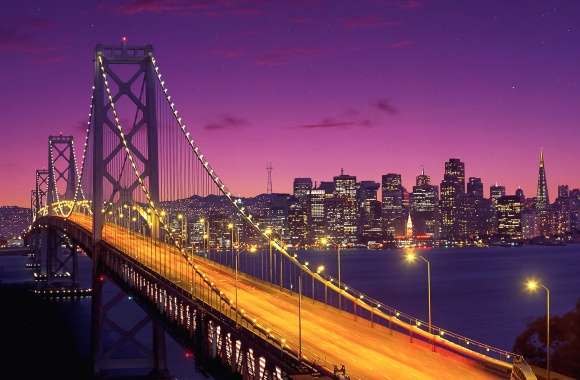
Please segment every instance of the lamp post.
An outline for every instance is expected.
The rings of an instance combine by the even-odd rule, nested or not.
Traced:
[[[298,306],[299,328],[299,360],[301,360],[302,356],[302,323],[301,318],[302,296],[302,269],[300,268],[298,275],[298,283],[299,293]]]
[[[272,230],[271,228],[267,228],[265,231],[266,236],[267,235],[269,243],[269,281],[271,282],[273,281],[272,264],[272,243],[271,238]]]
[[[234,258],[234,224],[232,223],[228,223],[227,227],[230,231],[230,244],[232,261],[232,265],[234,266],[234,262],[233,264]],[[227,261],[226,259],[226,263],[227,265]]]
[[[531,279],[526,282],[526,287],[529,292],[536,292],[539,288],[543,288],[546,293],[546,359],[547,379],[549,380],[551,379],[550,368],[550,292],[549,288],[539,281],[534,279]]]
[[[319,276],[325,269],[324,265],[319,265],[316,270],[316,272]],[[315,299],[314,292],[315,292],[314,281],[314,276],[312,276],[312,296],[313,300]]]
[[[342,309],[342,292],[341,271],[341,243],[337,243],[337,260],[338,282],[338,286],[340,290],[338,293],[338,306],[341,311]],[[320,237],[320,243],[326,248],[329,244],[330,238],[326,237],[322,237],[321,239]]]
[[[202,245],[205,252],[206,257],[211,259],[209,253],[209,221],[202,217],[202,218],[199,219],[199,223],[202,224]]]
[[[234,262],[235,278],[235,305],[237,311],[238,309],[238,277],[239,255],[239,250],[235,250],[234,247],[235,229],[233,223],[229,223],[228,228],[231,232],[231,244],[232,258]],[[236,313],[236,327],[238,323],[238,313]],[[239,238],[239,230],[238,232],[238,240]]]
[[[420,255],[417,255],[413,253],[406,254],[406,259],[409,263],[413,263],[418,258],[425,262],[427,266],[427,274],[428,296],[428,320],[429,332],[432,336],[432,322],[431,299],[431,269],[430,262],[424,257]],[[433,336],[433,351],[435,348],[435,341]]]
[[[186,221],[183,214],[179,213],[177,216],[177,218],[180,222],[180,233],[182,248],[185,244],[186,237],[185,228],[186,228],[185,223]]]
[[[283,287],[283,259],[284,257],[281,253],[279,261],[280,262],[279,271],[279,278],[280,288],[282,291]],[[285,250],[288,247],[284,247]],[[281,244],[283,244],[282,242]]]

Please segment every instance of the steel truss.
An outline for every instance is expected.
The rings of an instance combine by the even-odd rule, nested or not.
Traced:
[[[151,45],[137,47],[96,45],[94,89],[93,148],[93,212],[94,218],[93,233],[96,242],[100,240],[105,216],[99,211],[105,202],[133,203],[134,192],[139,186],[138,178],[132,178],[129,183],[121,181],[121,174],[112,172],[109,164],[120,154],[124,154],[125,150],[113,117],[105,89],[105,79],[102,75],[98,63],[100,57],[107,76],[116,84],[116,92],[110,94],[113,104],[125,95],[135,107],[135,119],[131,129],[127,129],[125,137],[131,153],[143,167],[142,180],[147,181],[152,200],[157,204],[159,200],[158,139],[156,112],[156,77],[151,59],[153,50]],[[111,152],[104,153],[103,146],[105,129],[119,137]],[[126,82],[116,69],[119,65],[135,69],[133,73]],[[140,149],[134,141],[135,136],[143,129],[146,136],[146,147]],[[111,186],[111,192],[106,200],[104,192],[105,182]],[[140,88],[140,93],[134,93],[132,87]]]

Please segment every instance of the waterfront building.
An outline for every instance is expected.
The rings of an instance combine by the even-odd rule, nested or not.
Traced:
[[[386,234],[392,238],[392,237],[403,234],[403,188],[401,182],[401,174],[390,173],[382,176],[382,210],[383,228]]]
[[[466,232],[468,240],[473,241],[478,240],[487,235],[486,226],[486,213],[484,200],[483,185],[481,178],[475,177],[470,177],[467,184],[467,190],[464,198],[463,207],[463,218],[466,222]]]
[[[571,231],[571,217],[570,196],[569,187],[566,185],[560,185],[558,188],[558,197],[552,206],[553,224],[553,235],[563,238],[569,238]]]
[[[490,189],[490,198],[494,207],[496,207],[497,203],[498,200],[502,197],[506,195],[506,191],[505,186],[500,185],[496,183],[496,184],[491,186]]]
[[[295,196],[290,198],[288,209],[288,242],[294,247],[301,247],[307,244],[309,240],[309,230],[308,217],[307,202],[303,201]]]
[[[343,169],[340,176],[335,176],[333,180],[334,184],[334,198],[330,205],[329,210],[331,219],[329,225],[332,237],[338,240],[353,244],[357,242],[358,209],[356,197],[357,191],[357,186],[356,177],[344,174]]]
[[[521,221],[522,213],[522,204],[519,198],[514,195],[507,195],[497,199],[496,210],[497,208],[498,228],[498,236],[501,242],[506,243],[517,243],[521,242],[523,237],[522,232],[522,225]]]
[[[444,177],[440,187],[441,194],[440,205],[442,238],[449,242],[456,242],[464,239],[466,234],[465,220],[462,216],[462,207],[465,190],[465,170],[464,163],[455,158],[452,158],[445,163],[445,168]]]
[[[307,198],[311,191],[313,187],[311,178],[295,178],[293,182],[293,195],[299,200]]]
[[[413,188],[410,198],[409,214],[412,215],[415,230],[418,235],[428,235],[432,238],[436,238],[438,234],[437,212],[438,202],[438,190],[437,186],[432,185],[430,181],[430,177],[422,170],[420,175],[416,176],[416,184]]]
[[[359,221],[358,225],[359,241],[363,243],[374,242],[382,242],[381,213],[381,204],[377,199],[377,194],[380,184],[373,181],[362,181],[358,184],[357,193],[357,199],[359,211]]]

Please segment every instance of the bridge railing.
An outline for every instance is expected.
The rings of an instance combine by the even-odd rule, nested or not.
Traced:
[[[373,298],[362,292],[341,282],[340,287],[344,292],[360,302],[364,302],[376,310],[376,314],[373,312],[372,318],[375,323],[381,320],[375,318],[383,315],[389,317],[381,319],[389,325],[396,321],[404,323],[406,325],[397,324],[405,330],[410,332],[417,331],[421,331],[428,335],[422,335],[436,344],[440,344],[446,341],[452,343],[469,350],[477,352],[483,355],[491,357],[504,362],[512,363],[516,360],[522,360],[521,355],[489,345],[456,333],[433,324],[430,327],[428,322],[399,310]],[[318,274],[328,282],[338,284],[337,280],[328,276]],[[369,312],[369,319],[372,317]]]

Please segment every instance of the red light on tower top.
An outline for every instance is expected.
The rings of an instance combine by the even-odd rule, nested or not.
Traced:
[[[127,36],[122,36],[121,41],[123,45],[126,45],[128,40]]]

